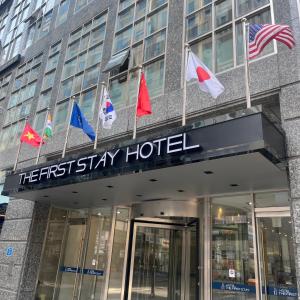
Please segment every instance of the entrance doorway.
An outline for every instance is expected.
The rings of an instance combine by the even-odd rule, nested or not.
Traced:
[[[198,226],[198,222],[196,221],[184,225],[178,224],[169,224],[138,221],[134,223],[132,234],[132,244],[130,265],[129,269],[128,300],[199,300],[199,269]]]

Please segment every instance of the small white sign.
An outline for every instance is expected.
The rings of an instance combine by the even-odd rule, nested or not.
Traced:
[[[229,277],[231,278],[235,278],[236,277],[236,273],[234,269],[229,269]]]

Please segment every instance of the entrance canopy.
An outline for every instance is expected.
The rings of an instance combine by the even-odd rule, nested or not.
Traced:
[[[282,189],[288,187],[286,170],[279,168],[285,158],[285,146],[283,134],[260,113],[256,113],[205,127],[197,128],[182,127],[148,139],[143,138],[126,144],[119,145],[108,151],[94,152],[83,155],[69,157],[21,170],[8,176],[5,183],[3,194],[28,200],[48,202],[54,205],[71,208],[77,208],[113,205],[124,205],[145,201],[194,199],[205,195],[271,189]]]

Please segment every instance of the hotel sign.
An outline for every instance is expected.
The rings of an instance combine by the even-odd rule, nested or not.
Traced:
[[[81,157],[77,159],[73,159],[38,168],[25,172],[19,173],[19,184],[23,186],[35,184],[73,175],[73,176],[87,174],[96,171],[100,171],[122,165],[134,163],[140,161],[153,160],[159,157],[163,157],[174,154],[178,154],[196,150],[201,151],[201,146],[198,144],[192,144],[188,141],[188,137],[187,133],[183,133],[140,143],[135,145],[108,151],[101,153],[95,153]]]

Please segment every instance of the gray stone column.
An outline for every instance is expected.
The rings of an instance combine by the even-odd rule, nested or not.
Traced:
[[[34,299],[34,292],[37,280],[38,267],[39,265],[44,237],[47,224],[47,218],[49,210],[49,205],[34,204],[34,202],[20,199],[15,199],[9,201],[5,220],[0,237],[0,299],[12,300],[19,299]],[[6,251],[8,247],[13,247],[14,251],[11,257],[7,256]]]

